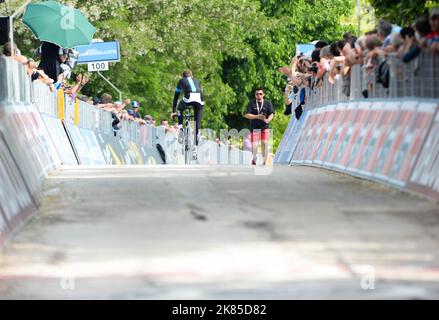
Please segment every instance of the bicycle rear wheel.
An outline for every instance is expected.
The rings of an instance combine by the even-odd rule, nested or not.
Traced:
[[[185,164],[187,165],[191,164],[192,160],[192,155],[194,143],[193,140],[194,140],[193,136],[193,132],[191,127],[186,127],[184,132],[185,138],[184,144]]]

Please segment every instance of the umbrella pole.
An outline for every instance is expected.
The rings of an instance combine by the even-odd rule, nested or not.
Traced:
[[[29,0],[27,1],[9,17],[10,33],[11,51],[11,56],[14,58],[16,54],[14,53],[16,53],[14,49],[14,38],[13,23],[13,19],[19,15],[26,7],[31,1],[32,0]]]

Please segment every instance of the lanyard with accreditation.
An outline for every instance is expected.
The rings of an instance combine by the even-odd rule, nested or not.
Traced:
[[[257,112],[258,110],[258,115],[260,115],[263,109],[264,105],[264,101],[262,101],[261,106],[259,109],[259,105],[257,101],[254,102],[256,102]]]

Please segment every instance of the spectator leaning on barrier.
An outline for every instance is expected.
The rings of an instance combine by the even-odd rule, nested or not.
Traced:
[[[15,44],[14,45],[14,51],[10,42],[8,42],[4,44],[3,50],[3,54],[7,57],[12,57],[12,53],[15,52],[14,57],[13,55],[14,60],[15,60],[20,63],[26,65],[28,61],[28,60],[25,56],[21,55],[21,51],[19,50]]]
[[[63,62],[60,66],[65,79],[69,79],[71,75],[72,71],[76,66],[79,58],[79,52],[73,49],[69,49],[65,51],[67,58],[64,63]]]
[[[146,124],[151,125],[153,124],[153,119],[151,115],[145,115],[144,119],[146,123]]]
[[[379,25],[378,32],[378,36],[382,43],[382,47],[383,49],[389,45],[391,40],[392,29],[393,29],[392,25],[388,22],[384,20],[380,20]]]
[[[259,144],[259,140],[263,141],[262,142],[262,150],[264,157],[264,164],[265,166],[268,156],[268,142],[270,133],[269,126],[270,122],[273,120],[274,114],[274,109],[272,103],[269,101],[264,99],[265,94],[263,88],[258,88],[255,92],[255,99],[250,102],[248,106],[244,117],[250,120],[251,136],[253,157],[252,164],[256,166],[256,159],[257,151]]]
[[[435,53],[439,53],[439,8],[434,8],[431,12],[430,19],[431,31],[427,36],[426,43],[429,50]]]
[[[76,76],[76,82],[72,85],[68,85],[65,79],[64,82],[64,92],[72,97],[73,99],[76,98],[76,94],[81,91],[84,86],[89,82],[89,78],[85,75],[80,74]]]
[[[121,128],[120,121],[118,114],[123,108],[123,103],[120,101],[116,101],[114,105],[115,106],[115,110],[111,112],[113,123],[112,121],[112,126],[114,134],[115,137],[117,134],[117,130],[119,130]]]
[[[169,132],[176,132],[174,128],[175,127],[171,127],[166,119],[164,119],[161,121],[161,125],[160,127],[164,129],[166,133]]]
[[[137,119],[141,119],[141,116],[139,112],[138,113],[138,109],[140,106],[139,102],[135,101],[134,101],[131,103],[132,109],[128,110],[128,112],[133,118]]]
[[[430,18],[427,16],[422,16],[424,17],[417,18],[413,24],[413,28],[416,32],[415,36],[418,44],[421,49],[425,49],[427,46],[427,37],[431,32]]]
[[[105,93],[101,95],[100,103],[103,104],[111,104],[113,103],[111,94]]]
[[[402,76],[409,77],[404,75],[398,60],[407,63],[418,57],[425,60],[424,56],[420,56],[421,52],[439,54],[439,7],[431,10],[430,16],[417,18],[411,27],[402,28],[383,20],[379,22],[378,29],[367,32],[358,38],[349,33],[344,34],[342,40],[336,41],[329,45],[324,46],[324,42],[318,41],[312,54],[312,61],[302,56],[294,57],[289,67],[281,67],[276,69],[286,76],[288,81],[284,92],[286,109],[284,114],[288,115],[292,113],[292,102],[298,97],[292,91],[302,92],[305,88],[310,87],[308,98],[313,102],[315,97],[325,100],[335,99],[332,93],[343,94],[343,99],[350,98],[351,78],[351,72],[355,65],[360,65],[361,91],[365,98],[390,95],[391,76],[398,77]],[[332,91],[330,95],[316,95],[317,90],[327,91],[327,85],[337,85],[340,91]],[[355,73],[356,84],[358,84],[358,74]],[[394,73],[390,72],[392,66]],[[419,76],[415,72],[414,77]],[[325,87],[320,85],[326,83]],[[415,66],[415,70],[420,69]]]
[[[123,120],[131,120],[132,118],[128,113],[128,111],[126,110],[122,110],[120,113],[120,119]]]
[[[67,52],[57,45],[52,43],[47,42],[43,42],[38,51],[41,58],[41,61],[39,67],[43,69],[46,74],[52,79],[57,82],[58,76],[62,73],[61,64],[65,62],[68,57]]]
[[[114,106],[117,111],[118,112],[119,112],[124,109],[125,105],[122,101],[116,101],[114,104]]]
[[[27,74],[31,77],[31,81],[39,81],[45,84],[49,87],[50,91],[53,92],[55,91],[55,88],[53,84],[55,82],[47,76],[44,72],[45,71],[37,69],[37,65],[33,59],[29,59],[26,65],[26,70]]]
[[[34,60],[33,59],[29,59],[26,65],[26,70],[27,74],[31,77],[31,80],[32,82],[38,80],[38,79],[40,76],[39,70],[36,68],[36,64]]]
[[[93,105],[93,99],[89,97],[85,96],[79,96],[78,98],[79,100],[91,105]]]
[[[319,40],[319,42],[318,40],[315,44],[315,49],[319,51],[323,48],[328,45],[328,43],[324,41]]]
[[[400,34],[404,42],[402,47],[399,51],[398,53],[398,57],[401,58],[404,63],[407,63],[411,61],[417,57],[421,52],[421,47],[415,36],[415,31],[414,29],[410,27],[406,27],[406,28],[401,29]]]

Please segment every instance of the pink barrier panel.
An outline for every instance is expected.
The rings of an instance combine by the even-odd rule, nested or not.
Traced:
[[[3,134],[0,134],[0,181],[1,185],[0,192],[0,246],[1,246],[9,233],[27,219],[37,209],[35,203],[23,178],[22,174],[17,166],[16,160],[12,155],[9,147],[4,138]]]
[[[61,164],[61,160],[39,113],[34,105],[30,104],[23,104],[13,105],[6,103],[0,106],[0,130],[3,134],[5,140],[9,145],[12,154],[15,158],[24,177],[26,177],[26,183],[32,195],[38,200],[41,190],[41,186],[44,179],[50,170]]]
[[[411,177],[408,184],[408,189],[417,192],[423,193],[439,201],[439,111],[437,111],[434,121],[419,157],[417,161]]]
[[[438,145],[439,125],[437,115],[433,126],[433,120],[438,106],[437,102],[402,101],[388,100],[386,101],[368,101],[343,103],[310,110],[301,131],[297,133],[296,145],[287,147],[295,150],[292,159],[291,164],[305,164],[314,165],[349,173],[374,180],[387,183],[402,188],[406,186],[412,173],[410,189],[428,191],[430,195],[437,197],[439,188],[439,149]],[[427,135],[431,127],[431,131],[427,140]],[[424,144],[424,148],[421,155],[421,149]]]
[[[292,118],[287,127],[284,133],[284,137],[281,141],[278,147],[274,160],[275,163],[283,163],[281,164],[289,163],[290,160],[288,152],[289,151],[291,152],[290,146],[294,145],[291,141],[291,140],[294,136],[294,131],[295,129],[298,125],[298,121],[294,118]],[[306,117],[304,113],[301,118],[302,118]],[[302,120],[303,123],[303,119]]]
[[[303,163],[306,158],[306,154],[310,147],[310,141],[314,142],[314,138],[316,130],[318,125],[321,121],[324,115],[323,107],[322,109],[318,109],[310,111],[306,120],[307,120],[302,126],[303,128],[299,138],[297,141],[297,146],[292,158],[294,163]],[[325,110],[329,110],[334,106],[325,107]]]
[[[369,112],[370,104],[368,103],[366,104],[361,102],[357,104],[350,104],[351,107],[356,108],[352,117],[351,127],[348,134],[348,138],[344,154],[341,159],[341,164],[349,171],[353,163],[356,159],[355,155],[357,154],[361,146],[361,144],[364,138],[366,125],[370,114]]]
[[[394,153],[389,156],[395,160],[387,163],[387,171],[384,171],[384,174],[389,177],[389,182],[394,184],[399,183],[402,185],[407,183],[413,170],[415,167],[415,163],[420,154],[422,146],[427,136],[428,131],[433,121],[437,104],[420,103],[417,107],[416,112],[411,116],[406,116],[407,126],[404,126],[405,130],[402,137],[400,137],[402,143],[397,143],[394,149]],[[406,103],[402,103],[404,108]]]
[[[31,85],[30,78],[26,75],[24,67],[11,59],[1,56],[0,61],[0,244],[4,241],[7,235],[20,225],[31,215],[35,213],[41,196],[43,180],[52,169],[61,164],[61,160],[52,140],[38,110],[35,105],[31,103]]]

